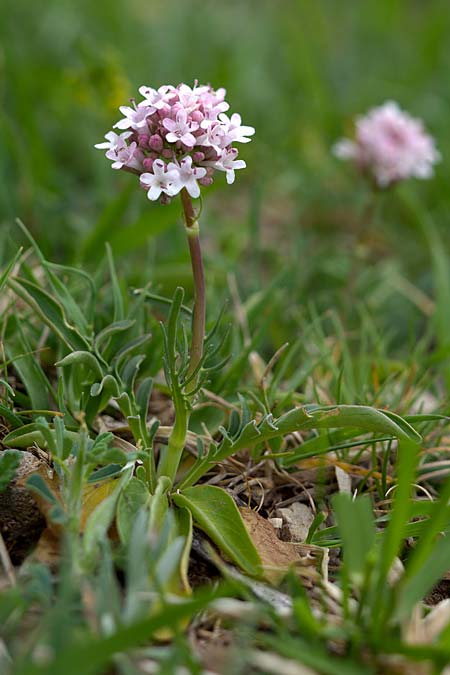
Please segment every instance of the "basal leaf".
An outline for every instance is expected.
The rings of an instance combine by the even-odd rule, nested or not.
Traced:
[[[5,347],[8,358],[13,362],[14,367],[26,389],[30,399],[31,407],[35,410],[46,410],[49,406],[49,394],[52,393],[52,388],[40,364],[39,360],[33,351],[27,337],[23,331],[21,323],[14,314],[8,317],[7,325],[6,342]]]
[[[215,486],[203,485],[198,485],[173,494],[172,499],[178,506],[187,508],[192,514],[194,521],[231,560],[238,565],[249,575],[256,576],[261,573],[261,560],[248,534],[239,512],[231,496],[222,489]]]
[[[365,495],[352,500],[349,494],[337,493],[332,500],[337,519],[338,529],[342,541],[344,553],[344,560],[349,572],[358,583],[362,582],[367,561],[367,557],[375,543],[375,527],[371,503],[369,497]]]
[[[134,521],[140,509],[149,502],[150,496],[148,489],[142,481],[133,476],[123,490],[119,498],[117,509],[117,526],[121,542],[128,543],[132,530]]]
[[[103,372],[97,358],[91,353],[87,351],[73,351],[55,364],[57,367],[66,367],[72,365],[78,366],[81,365],[85,366],[91,370],[100,380],[103,378]]]

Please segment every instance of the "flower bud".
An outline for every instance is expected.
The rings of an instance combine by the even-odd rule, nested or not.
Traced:
[[[149,139],[148,144],[151,149],[156,152],[160,152],[163,148],[163,141],[160,135],[158,134],[153,134]]]
[[[140,147],[144,148],[148,147],[149,137],[149,135],[144,133],[145,134],[139,134],[138,139],[138,144]]]
[[[202,112],[198,110],[196,110],[191,113],[191,119],[196,122],[200,124],[204,119],[204,116]]]
[[[149,157],[146,157],[143,161],[143,166],[146,171],[152,171],[154,159]]]
[[[203,152],[197,151],[198,152],[194,152],[192,156],[193,161],[196,163],[202,162],[205,158],[205,156]]]
[[[198,183],[202,185],[203,186],[208,186],[212,184],[213,182],[213,178],[209,176],[205,176],[199,179],[198,178]]]
[[[164,158],[168,159],[172,158],[173,154],[173,151],[167,148],[162,150],[161,154]]]

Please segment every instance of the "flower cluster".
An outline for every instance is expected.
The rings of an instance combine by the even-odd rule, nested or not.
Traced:
[[[351,160],[365,173],[375,180],[379,187],[385,188],[399,181],[412,177],[424,179],[429,178],[433,175],[433,166],[441,157],[435,146],[434,140],[426,131],[421,121],[412,117],[407,113],[401,110],[395,102],[389,101],[381,106],[370,110],[367,115],[357,118],[355,140],[343,139],[337,142],[333,149],[336,156],[341,159]]]
[[[238,150],[234,147],[234,143],[247,143],[255,131],[253,127],[242,125],[240,114],[226,115],[230,105],[225,101],[225,90],[220,88],[216,91],[209,86],[199,86],[196,82],[192,88],[186,84],[161,86],[158,90],[145,86],[140,87],[139,91],[144,100],[120,108],[123,118],[113,126],[119,133],[111,131],[105,135],[106,142],[98,144],[94,147],[106,150],[106,157],[112,161],[112,169],[124,169],[139,175],[141,186],[145,188],[149,199],[166,202],[185,188],[193,198],[200,195],[200,185],[206,186],[212,183],[216,171],[225,172],[228,184],[234,183],[235,170],[245,168],[245,162],[238,158]]]

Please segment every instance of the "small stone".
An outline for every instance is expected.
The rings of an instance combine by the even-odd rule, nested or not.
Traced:
[[[280,508],[276,510],[276,516],[282,519],[283,523],[281,530],[282,539],[286,541],[297,542],[305,542],[311,525],[314,519],[314,515],[310,507],[300,502],[296,502],[284,508]]]
[[[276,518],[268,518],[268,520],[272,525],[277,532],[279,532],[281,529],[283,525],[283,519],[278,517],[274,517]]]

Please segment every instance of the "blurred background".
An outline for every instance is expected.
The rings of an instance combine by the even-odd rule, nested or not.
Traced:
[[[263,348],[269,353],[292,333],[298,335],[307,316],[336,310],[346,331],[359,327],[361,320],[374,323],[378,334],[392,341],[392,350],[402,350],[427,331],[429,317],[436,317],[436,295],[442,348],[446,350],[448,322],[444,316],[450,296],[446,251],[450,240],[449,180],[450,176],[450,65],[448,0],[343,0],[278,0],[95,0],[4,1],[0,29],[0,247],[3,258],[22,239],[13,221],[20,216],[51,260],[96,270],[104,256],[104,243],[110,241],[124,288],[152,282],[154,289],[169,295],[178,284],[190,287],[189,261],[177,202],[165,207],[149,203],[132,176],[113,171],[101,152],[93,147],[120,117],[117,108],[137,93],[138,86],[198,81],[227,89],[231,109],[256,128],[255,138],[240,151],[248,166],[230,188],[222,176],[204,194],[202,222],[211,308],[229,294],[230,283],[251,309],[258,308],[254,321],[267,332]],[[391,98],[415,116],[422,117],[443,156],[432,181],[413,181],[376,199],[369,222],[367,215],[373,196],[351,167],[335,159],[329,150],[338,137],[352,133],[354,116]],[[264,304],[260,300],[268,288],[277,319],[264,326]]]

